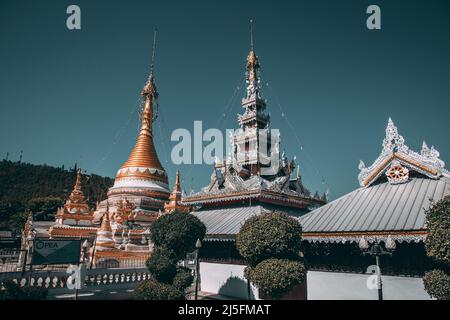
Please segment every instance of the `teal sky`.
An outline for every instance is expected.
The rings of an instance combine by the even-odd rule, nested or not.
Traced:
[[[450,3],[445,1],[120,1],[42,0],[38,1],[0,0],[0,159],[9,151],[11,160],[17,160],[22,149],[24,162],[71,167],[76,162],[86,171],[113,177],[133,147],[138,129],[138,99],[149,70],[154,25],[159,29],[156,63],[156,80],[160,95],[160,116],[155,125],[155,140],[160,160],[167,170],[172,184],[176,168],[170,161],[170,150],[176,144],[170,141],[170,133],[177,128],[193,130],[194,120],[203,120],[203,128],[236,128],[243,90],[239,91],[227,110],[227,104],[244,77],[244,65],[249,47],[248,19],[254,17],[255,48],[262,64],[263,90],[272,118],[272,127],[281,129],[283,148],[289,157],[296,156],[306,185],[313,191],[330,189],[332,199],[357,188],[358,160],[362,159],[369,165],[379,154],[387,120],[391,115],[410,148],[419,150],[423,139],[438,149],[444,161],[450,162],[449,130],[450,108]],[[212,168],[206,165],[181,166],[184,188],[197,190],[209,182]],[[66,27],[66,7],[71,4],[80,5],[82,15],[82,31],[69,31]],[[366,27],[366,9],[372,3],[381,7],[382,31],[369,31]]]

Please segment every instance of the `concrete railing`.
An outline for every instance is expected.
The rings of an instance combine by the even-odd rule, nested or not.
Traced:
[[[134,285],[142,281],[148,280],[150,276],[148,270],[145,268],[134,268],[132,269],[98,269],[86,270],[82,277],[84,278],[83,285],[84,288],[96,288],[100,289],[115,288],[119,286]],[[53,289],[64,289],[69,290],[67,287],[67,281],[70,275],[64,271],[34,271],[31,273],[28,271],[24,273],[20,272],[14,272],[0,273],[0,284],[7,280],[11,280],[19,284],[23,287],[28,285],[34,287],[44,287],[50,290]]]

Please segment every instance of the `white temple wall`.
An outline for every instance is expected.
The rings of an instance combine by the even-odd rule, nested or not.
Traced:
[[[200,262],[201,291],[211,293],[218,294],[229,297],[247,300],[248,296],[247,289],[247,281],[244,277],[244,270],[246,266],[242,265],[228,264],[214,263]],[[254,299],[258,299],[258,290],[252,285],[252,293]]]
[[[378,295],[377,290],[369,290],[367,287],[367,281],[370,275],[366,274],[327,272],[309,271],[307,279],[308,300],[378,300]],[[422,278],[391,276],[382,276],[383,290],[383,296],[385,300],[429,300],[431,299],[424,289]]]
[[[308,271],[307,278],[307,288],[308,300],[374,300],[378,299],[377,290],[369,290],[366,284],[370,274],[361,274],[328,272]],[[200,262],[201,291],[207,292],[240,299],[247,299],[247,282],[244,276],[244,272],[245,266],[241,265]],[[429,300],[431,299],[424,289],[422,278],[403,277],[393,276],[382,276],[384,300]],[[252,285],[252,293],[255,299],[259,299],[258,290]]]

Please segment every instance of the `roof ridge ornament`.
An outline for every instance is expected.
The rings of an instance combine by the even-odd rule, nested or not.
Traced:
[[[409,149],[408,146],[405,145],[405,141],[403,137],[398,132],[398,130],[391,118],[389,116],[388,123],[386,129],[386,136],[384,140],[383,141],[383,152],[389,153],[396,152],[402,152],[407,153]]]
[[[399,131],[390,117],[386,129],[386,135],[382,144],[382,151],[378,157],[370,167],[366,167],[363,161],[361,160],[358,167],[360,171],[358,178],[360,185],[364,187],[368,187],[385,173],[390,183],[400,183],[407,182],[409,177],[409,172],[412,170],[420,173],[433,179],[438,179],[443,175],[448,177],[450,174],[445,168],[445,163],[439,157],[439,152],[432,146],[430,149],[424,140],[421,151],[422,152],[418,153],[410,149],[405,143],[405,139],[397,132]]]

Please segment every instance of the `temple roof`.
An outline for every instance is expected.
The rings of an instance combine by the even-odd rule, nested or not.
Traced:
[[[400,184],[392,184],[388,182],[373,185],[367,188],[360,188],[349,193],[299,218],[301,224],[303,228],[303,236],[310,241],[327,241],[331,242],[356,241],[363,235],[386,237],[390,235],[396,240],[419,240],[425,233],[420,231],[426,230],[426,223],[425,211],[430,208],[431,200],[437,201],[450,194],[450,179],[444,178],[437,180],[426,178],[413,178],[408,183]]]
[[[424,241],[426,234],[426,218],[425,213],[430,207],[432,203],[440,200],[450,194],[450,176],[444,166],[444,162],[439,159],[439,154],[432,146],[431,150],[424,142],[421,153],[414,152],[406,146],[404,138],[400,135],[392,120],[389,119],[381,154],[368,169],[362,162],[359,167],[361,171],[358,177],[361,187],[299,218],[303,228],[303,236],[309,241],[314,242],[318,241],[333,242],[358,241],[363,235],[370,241],[385,239],[390,235],[396,241]]]
[[[207,229],[207,238],[212,239],[232,239],[239,231],[245,221],[252,216],[261,214],[264,210],[263,206],[258,205],[256,206],[246,206],[235,208],[221,208],[210,210],[204,210],[197,212],[193,212],[192,214],[201,220],[205,225]]]
[[[290,174],[286,171],[285,175],[280,176],[272,180],[268,180],[261,176],[257,175],[252,175],[248,178],[244,179],[233,173],[232,166],[229,166],[225,172],[223,172],[219,176],[216,170],[211,177],[211,183],[199,192],[190,195],[183,198],[183,203],[192,205],[210,203],[217,203],[227,201],[236,201],[253,198],[258,198],[272,202],[278,200],[283,202],[286,206],[303,207],[317,206],[326,203],[326,196],[320,197],[312,196],[308,190],[303,186],[300,176],[293,180],[290,178]]]
[[[253,216],[276,210],[280,212],[283,212],[291,216],[298,216],[302,214],[298,210],[294,209],[276,207],[271,205],[263,204],[265,205],[246,205],[229,207],[225,207],[206,210],[202,210],[197,212],[192,212],[192,214],[201,220],[205,225],[207,229],[206,236],[207,240],[234,240],[240,229],[247,219],[251,218]]]

